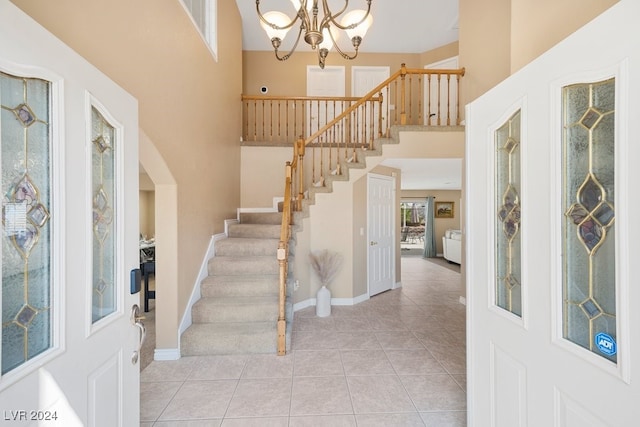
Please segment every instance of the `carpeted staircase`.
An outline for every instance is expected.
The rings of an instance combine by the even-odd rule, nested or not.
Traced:
[[[278,288],[279,268],[276,253],[279,241],[282,213],[240,213],[240,223],[229,225],[228,238],[219,240],[215,244],[215,256],[208,261],[208,276],[201,284],[201,298],[192,307],[192,324],[181,336],[181,352],[183,356],[262,353],[277,353]],[[293,316],[291,299],[288,295],[286,308],[287,327],[286,342],[288,351],[291,341],[291,323]],[[293,264],[290,253],[290,269]]]

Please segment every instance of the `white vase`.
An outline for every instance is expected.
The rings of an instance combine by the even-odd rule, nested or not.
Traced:
[[[331,293],[324,284],[317,292],[316,301],[316,315],[319,317],[328,317],[331,313]]]

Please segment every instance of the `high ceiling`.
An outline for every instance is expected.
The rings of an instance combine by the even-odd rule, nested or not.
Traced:
[[[458,40],[458,0],[372,0],[371,7],[373,23],[362,43],[359,52],[380,53],[422,53]],[[401,188],[408,190],[424,189],[439,190],[461,190],[462,159],[386,159],[382,164],[402,170],[402,179]],[[272,51],[271,43],[260,25],[255,0],[236,0],[242,17],[243,33],[243,50],[262,51]],[[291,0],[260,0],[261,11],[279,10],[293,17],[295,13]],[[281,51],[286,53],[291,47],[298,28],[297,23],[284,40]],[[350,0],[348,10],[366,8],[366,0]],[[344,0],[327,0],[332,12],[344,7]],[[342,50],[350,52],[352,48],[344,33],[338,41]],[[302,39],[297,50],[310,50]]]
[[[458,40],[458,0],[372,0],[371,9],[373,23],[364,39],[360,48],[360,52],[387,53],[422,53]],[[265,32],[260,26],[254,0],[235,0],[242,16],[243,34],[243,50],[273,50]],[[293,17],[295,13],[291,0],[260,0],[261,11],[279,10]],[[286,51],[292,46],[293,40],[299,27],[297,23],[287,36],[281,50]],[[366,0],[350,0],[348,10],[366,8]],[[342,50],[349,52],[353,50],[344,33],[338,41]],[[342,8],[345,0],[328,0],[329,7],[334,12]],[[307,48],[303,40],[297,48]]]

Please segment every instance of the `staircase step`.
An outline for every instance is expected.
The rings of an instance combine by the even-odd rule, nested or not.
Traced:
[[[280,235],[281,225],[275,224],[244,224],[241,223],[237,224],[231,224],[228,229],[228,237],[249,238],[279,239]]]
[[[276,322],[278,318],[278,295],[272,296],[246,297],[206,298],[202,298],[195,303],[192,308],[192,318],[194,323],[233,322]]]
[[[215,250],[216,256],[270,256],[275,257],[280,239],[269,239],[247,238],[234,237],[218,240],[216,243]]]
[[[277,322],[228,322],[230,323],[213,323],[193,324],[184,332],[181,338],[181,355],[186,356],[213,355],[260,353],[276,354],[277,350]],[[290,350],[291,336],[291,328],[288,324],[286,335],[287,350]]]
[[[216,256],[209,260],[208,265],[208,271],[209,275],[257,275],[261,274],[268,275],[279,274],[279,264],[275,256],[256,256],[236,257]]]
[[[279,289],[279,275],[236,275],[226,276],[220,275],[212,276],[210,275],[201,282],[201,293],[202,297],[224,297],[247,296],[259,296],[278,295]]]
[[[240,223],[247,224],[263,224],[280,225],[282,221],[282,212],[241,212],[239,216]]]

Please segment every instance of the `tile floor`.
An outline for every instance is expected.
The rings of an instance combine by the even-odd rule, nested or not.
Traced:
[[[459,272],[444,263],[425,260],[420,257],[402,257],[402,288],[386,292],[355,306],[333,306],[331,317],[317,318],[313,306],[295,313],[292,350],[287,356],[264,355],[189,357],[167,362],[152,361],[141,373],[141,427],[256,426],[313,426],[397,426],[466,427],[465,307],[458,301],[464,291]]]

